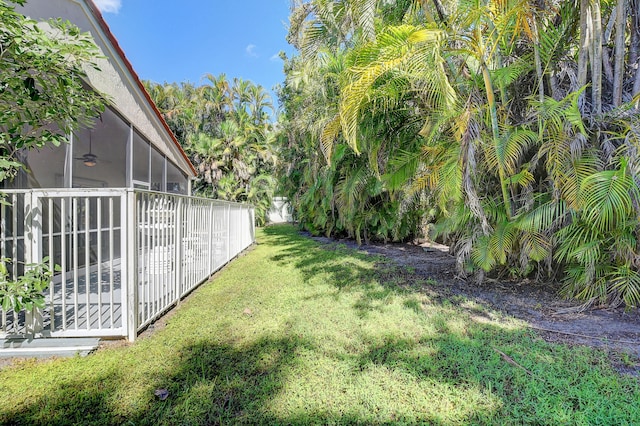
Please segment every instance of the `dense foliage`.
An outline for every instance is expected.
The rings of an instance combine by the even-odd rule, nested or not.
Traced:
[[[460,272],[482,278],[485,272],[561,280],[565,294],[591,302],[631,306],[640,304],[639,185],[640,149],[640,2],[636,0],[451,1],[379,0],[311,0],[293,2],[289,40],[298,53],[286,62],[287,79],[280,95],[287,113],[283,120],[281,180],[301,223],[313,232],[345,233],[356,238],[400,239],[425,233],[449,243],[458,259]]]
[[[273,148],[273,125],[267,111],[273,108],[269,95],[262,86],[236,78],[230,83],[222,73],[219,77],[208,75],[206,84],[197,87],[189,83],[145,83],[152,97],[198,171],[198,176],[194,184],[194,191],[199,195],[231,201],[248,202],[255,206],[257,221],[262,224],[271,205],[275,183],[273,172],[276,157]]]

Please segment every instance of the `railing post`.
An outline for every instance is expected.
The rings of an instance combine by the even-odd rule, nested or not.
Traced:
[[[126,321],[125,328],[126,326],[127,339],[132,342],[137,338],[138,311],[138,259],[137,238],[138,226],[136,202],[136,196],[135,191],[131,189],[127,189],[122,198],[121,207],[121,220],[123,239],[123,245],[122,267],[126,274],[125,286],[122,290],[126,298],[126,304],[122,303],[126,308],[126,313],[123,313],[123,317]]]
[[[42,262],[42,210],[40,197],[35,195],[32,191],[28,191],[25,195],[24,210],[24,232],[25,236],[24,243],[24,247],[25,251],[24,256],[25,266],[24,271],[25,273],[30,264],[38,264]],[[25,312],[25,328],[26,334],[33,336],[43,330],[43,319],[42,310],[38,308],[34,308]]]
[[[175,218],[176,237],[175,261],[175,280],[174,278],[177,300],[177,304],[180,304],[182,296],[181,286],[182,280],[182,267],[184,260],[184,252],[182,231],[183,219],[182,203],[183,201],[182,197],[177,197],[177,210]]]

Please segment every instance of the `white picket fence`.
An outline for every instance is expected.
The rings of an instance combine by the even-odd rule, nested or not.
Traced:
[[[56,264],[60,267],[46,293],[46,309],[31,312],[0,311],[0,336],[87,337],[125,337],[133,341],[139,331],[158,318],[187,294],[254,242],[255,235],[253,206],[171,194],[127,189],[7,190],[7,205],[0,205],[0,257],[4,259],[12,277],[21,275],[29,263],[41,263],[46,257],[52,269]]]

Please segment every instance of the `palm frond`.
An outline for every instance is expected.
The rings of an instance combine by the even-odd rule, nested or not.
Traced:
[[[608,289],[606,277],[612,267],[607,265],[587,264],[589,265],[573,264],[565,269],[566,277],[560,294],[566,297],[571,297],[589,301],[593,301],[598,300],[604,302],[607,298],[607,289]]]
[[[442,31],[414,27],[409,25],[402,25],[388,28],[386,32],[380,35],[376,43],[364,46],[362,50],[371,61],[367,64],[362,64],[349,68],[355,79],[342,90],[340,110],[341,122],[346,141],[355,151],[359,152],[357,138],[358,120],[361,107],[369,98],[369,91],[379,78],[392,70],[401,69],[407,65],[414,63],[417,57],[422,58],[422,69],[426,71],[425,65],[429,62],[429,55],[435,53],[432,48],[429,52],[423,48],[425,44],[437,44],[442,38]]]
[[[551,241],[543,233],[531,233],[525,232],[520,237],[520,245],[525,255],[530,259],[539,262],[547,258],[551,252]]]
[[[358,25],[367,41],[372,41],[376,39],[375,24],[376,6],[377,0],[353,0],[353,13],[357,19]]]
[[[518,228],[527,233],[531,233],[550,232],[560,223],[566,218],[567,212],[566,202],[559,200],[551,200],[537,206],[532,210],[522,214],[515,218]]]
[[[519,172],[513,175],[508,176],[508,180],[509,184],[522,187],[526,187],[532,184],[535,180],[534,176],[528,169],[524,169]]]
[[[494,233],[490,236],[489,243],[489,247],[494,258],[499,264],[504,265],[507,261],[507,257],[512,251],[519,233],[514,223],[505,220],[497,224]]]
[[[584,208],[583,212],[585,219],[602,232],[609,232],[618,227],[622,226],[634,213],[634,200],[638,199],[639,190],[636,183],[626,172],[626,162],[619,170],[604,171],[592,174],[584,179],[581,190],[581,198]]]
[[[325,125],[321,133],[320,138],[321,148],[326,160],[330,164],[331,160],[333,147],[338,136],[340,132],[341,128],[340,116],[336,114],[333,118],[329,119],[329,120]]]
[[[601,253],[601,245],[604,240],[603,236],[594,228],[579,220],[575,220],[571,224],[560,230],[555,234],[555,238],[559,243],[558,247],[554,255],[555,259],[561,262],[576,263],[587,265],[596,265],[600,259]]]
[[[534,132],[527,129],[516,129],[508,134],[504,144],[500,144],[500,148],[497,153],[499,160],[507,173],[510,174],[515,174],[519,165],[524,157],[528,149],[538,141],[538,135]]]
[[[490,237],[486,236],[481,236],[474,241],[470,256],[473,263],[485,271],[489,271],[494,268],[497,262],[494,253],[494,249],[492,251]]]
[[[610,290],[607,292],[609,296],[611,293],[615,294],[622,299],[628,308],[636,307],[640,305],[640,273],[626,264],[614,268],[609,277],[610,283]]]
[[[335,188],[336,194],[336,203],[338,206],[340,211],[344,211],[348,217],[357,212],[358,200],[362,199],[365,195],[365,188],[368,180],[371,174],[367,167],[361,166],[354,169],[346,170],[347,174],[340,178]]]
[[[516,82],[525,73],[531,71],[532,67],[532,61],[530,57],[523,56],[519,58],[514,62],[506,66],[504,66],[491,70],[490,73],[492,80],[496,85],[498,87],[506,87]]]

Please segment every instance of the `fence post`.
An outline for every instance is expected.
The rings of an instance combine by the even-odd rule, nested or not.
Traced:
[[[240,248],[236,254],[237,255],[240,251],[244,249],[244,234],[243,230],[244,228],[243,207],[244,207],[241,203],[239,206],[238,216],[239,220],[237,226],[238,231],[237,232],[238,242],[239,240],[238,247]]]
[[[250,244],[251,244],[255,243],[255,228],[256,224],[255,219],[255,208],[253,205],[250,209],[250,227],[251,225]]]
[[[123,265],[123,269],[126,273],[125,286],[122,290],[126,298],[126,304],[122,303],[126,308],[126,313],[123,313],[123,318],[126,319],[126,327],[127,339],[132,342],[137,338],[138,309],[138,258],[137,239],[138,223],[135,191],[131,189],[127,189],[122,198],[121,207],[121,217],[122,233],[124,237],[123,248],[124,256],[122,256]]]
[[[227,204],[227,241],[226,245],[227,251],[226,259],[225,263],[229,262],[230,258],[230,244],[231,222],[231,204]]]
[[[211,201],[208,204],[209,215],[208,232],[208,248],[207,275],[211,275],[213,271],[213,253],[214,255],[213,248],[213,240],[214,232],[213,234],[214,224],[214,205]]]
[[[247,222],[247,218],[245,213],[248,213],[248,209],[247,207],[245,211],[245,205],[243,204],[240,211],[241,213],[241,232],[242,250],[246,249],[248,246],[247,242],[246,244],[248,230],[249,228]]]

